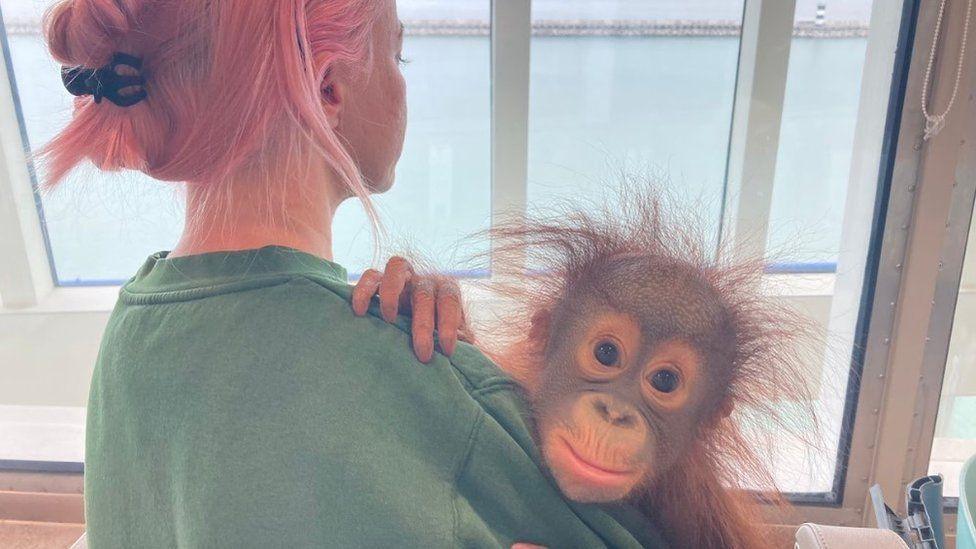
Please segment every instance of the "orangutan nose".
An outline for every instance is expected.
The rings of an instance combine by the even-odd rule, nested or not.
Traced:
[[[598,396],[592,399],[592,403],[599,417],[613,426],[625,428],[631,428],[636,426],[637,422],[636,412],[629,405],[614,402],[610,397]]]

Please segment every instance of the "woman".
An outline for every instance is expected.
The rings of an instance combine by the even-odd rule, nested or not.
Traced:
[[[154,254],[123,288],[105,335],[91,387],[86,462],[87,519],[90,547],[396,547],[506,546],[522,540],[556,547],[655,544],[651,527],[622,509],[609,510],[566,503],[542,471],[512,383],[472,347],[460,344],[450,359],[437,353],[430,368],[417,367],[409,346],[409,320],[382,321],[375,305],[363,318],[352,314],[345,270],[331,261],[331,220],[340,202],[356,196],[369,208],[369,194],[389,189],[405,132],[404,83],[397,67],[403,32],[391,0],[68,0],[54,6],[45,27],[52,54],[64,64],[67,89],[79,96],[73,121],[43,152],[53,182],[86,158],[105,170],[138,169],[158,179],[187,184],[187,222],[181,241],[171,253]]]

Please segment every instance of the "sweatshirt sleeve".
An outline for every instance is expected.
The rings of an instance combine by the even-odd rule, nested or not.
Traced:
[[[415,360],[404,327],[393,326],[374,316],[354,317],[346,300],[327,296],[316,299],[319,317],[303,333],[321,359],[297,372],[291,420],[303,426],[309,435],[296,438],[305,442],[305,462],[294,464],[304,472],[291,474],[293,486],[305,498],[287,498],[282,502],[296,508],[291,512],[307,514],[310,508],[321,535],[331,546],[410,547],[457,547],[456,532],[455,481],[470,451],[478,424],[484,414],[446,358],[439,355],[427,366]],[[269,395],[288,394],[280,388],[269,391]],[[297,437],[285,436],[282,444]]]

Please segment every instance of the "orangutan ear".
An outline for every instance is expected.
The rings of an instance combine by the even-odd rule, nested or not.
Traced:
[[[539,387],[545,365],[544,355],[549,338],[552,319],[551,311],[541,307],[533,313],[529,321],[528,332],[518,355],[508,362],[506,370],[530,395],[535,393]]]
[[[547,309],[539,309],[533,313],[530,323],[529,338],[537,344],[544,346],[549,338],[551,323],[551,311]]]
[[[708,423],[709,427],[713,428],[719,425],[720,423],[731,415],[734,409],[733,400],[726,396],[719,406],[714,412]]]
[[[719,420],[727,418],[731,415],[734,409],[733,399],[728,398],[723,401],[716,413]]]

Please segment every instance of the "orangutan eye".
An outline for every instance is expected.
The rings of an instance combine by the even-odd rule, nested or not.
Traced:
[[[619,351],[616,345],[610,342],[605,341],[597,344],[597,345],[594,351],[594,356],[599,363],[605,366],[616,366],[619,359]]]
[[[679,386],[679,378],[677,373],[669,369],[663,369],[654,373],[651,378],[651,385],[658,391],[664,393],[671,393]]]

